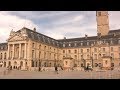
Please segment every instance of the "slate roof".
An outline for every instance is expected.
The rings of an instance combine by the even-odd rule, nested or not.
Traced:
[[[0,43],[0,51],[3,50],[7,50],[7,43]]]
[[[116,30],[112,30],[108,32],[110,33],[108,35],[99,37],[100,36],[90,36],[75,38],[63,39],[59,39],[57,40],[48,36],[45,35],[37,32],[33,30],[29,29],[25,27],[23,27],[23,28],[17,31],[17,33],[21,33],[23,29],[24,31],[25,29],[25,32],[29,39],[40,42],[50,45],[57,47],[62,47],[60,48],[69,47],[81,47],[82,45],[82,47],[86,46],[84,47],[88,46],[88,47],[92,45],[93,44],[97,43],[98,40],[103,41],[104,39],[106,43],[108,42],[109,44],[112,39],[113,43],[114,44],[118,44],[118,40],[120,39],[120,34],[118,34],[119,31],[120,33],[120,29]],[[4,46],[5,45],[6,47],[7,43],[3,44],[5,43],[1,44],[0,45],[0,46]],[[118,33],[116,35],[112,33]]]

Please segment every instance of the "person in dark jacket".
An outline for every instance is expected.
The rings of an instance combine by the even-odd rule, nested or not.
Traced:
[[[59,74],[58,73],[58,68],[59,67],[55,66],[55,73]]]

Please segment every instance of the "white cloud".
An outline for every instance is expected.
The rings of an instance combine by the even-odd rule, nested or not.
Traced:
[[[112,30],[116,29],[120,29],[120,11],[110,11],[109,14],[109,19],[110,29]]]
[[[49,12],[51,11],[43,12],[38,12],[30,11],[32,12],[26,11],[28,12],[24,11],[24,12],[19,11],[15,12],[18,14],[11,14],[9,10],[9,12],[5,12],[4,11],[0,12],[0,42],[4,42],[8,37],[12,28],[13,29],[16,31],[20,29],[24,26],[29,27],[27,28],[33,29],[35,26],[39,32],[49,36],[56,39],[61,39],[65,37],[66,36],[68,38],[73,38],[82,37],[86,34],[88,34],[88,36],[95,36],[97,33],[97,28],[96,17],[95,12],[88,11],[86,12],[83,11],[79,13],[80,12],[73,12],[75,11],[69,12],[71,11],[53,12],[55,11]],[[120,27],[120,22],[119,15],[120,17],[120,12],[116,12],[110,11],[109,14],[110,14],[109,19],[110,25],[110,29],[119,29]],[[26,16],[27,18],[26,20],[18,15],[21,14],[22,16]],[[40,26],[35,25],[34,22],[35,22],[34,19],[38,20],[37,23]],[[42,26],[39,22],[41,21],[42,24],[42,22],[43,20],[43,22]],[[33,21],[29,20],[31,16],[32,20],[33,18]],[[40,20],[42,19],[42,21]],[[44,20],[45,18],[45,22]]]
[[[77,16],[72,20],[76,22],[77,21],[79,21],[83,19],[83,16],[82,15],[78,16]]]
[[[9,36],[11,30],[14,29],[12,30],[16,31],[20,29],[25,26],[32,29],[35,27],[37,28],[39,27],[32,22],[33,21],[23,19],[19,17],[14,15],[11,15],[7,12],[2,12],[4,11],[0,12],[0,39],[1,37],[0,42],[5,42],[5,40],[7,40]]]

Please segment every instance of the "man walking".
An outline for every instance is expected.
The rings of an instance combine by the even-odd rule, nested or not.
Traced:
[[[55,66],[55,73],[58,74],[58,68],[59,67]]]

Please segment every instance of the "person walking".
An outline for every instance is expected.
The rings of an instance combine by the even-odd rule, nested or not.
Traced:
[[[55,73],[58,74],[60,74],[58,72],[58,68],[59,67],[55,66]]]

